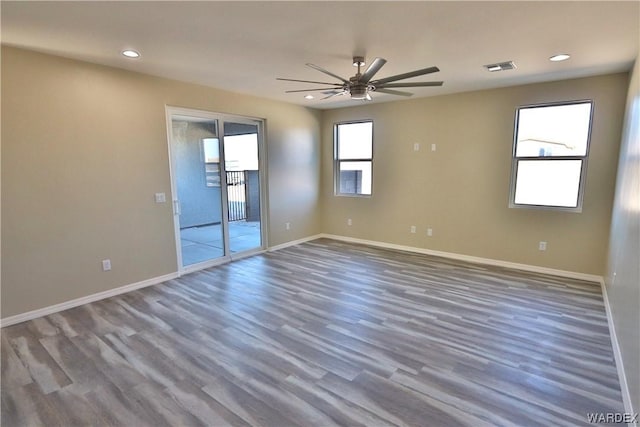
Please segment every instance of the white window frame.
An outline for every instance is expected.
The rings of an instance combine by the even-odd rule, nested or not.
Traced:
[[[372,119],[365,119],[361,120],[347,121],[334,123],[334,195],[344,197],[363,197],[365,198],[372,197],[373,193],[373,175],[374,143],[374,124]],[[372,132],[371,141],[371,158],[353,159],[339,159],[339,145],[338,128],[342,125],[357,124],[360,123],[371,123]],[[343,162],[357,162],[370,163],[371,167],[371,194],[353,193],[344,193],[340,191],[340,164]]]
[[[516,109],[512,149],[512,163],[510,185],[509,208],[516,208],[537,209],[569,212],[578,213],[582,212],[584,192],[586,181],[588,157],[589,157],[594,113],[594,100],[580,100],[546,103],[536,104],[521,106]],[[536,156],[516,157],[517,147],[519,116],[520,111],[524,109],[535,108],[539,108],[568,105],[584,104],[587,103],[591,104],[585,154],[581,156]],[[581,161],[581,168],[576,207],[557,206],[549,205],[539,205],[515,203],[516,183],[519,161],[561,161],[563,160],[577,160]]]

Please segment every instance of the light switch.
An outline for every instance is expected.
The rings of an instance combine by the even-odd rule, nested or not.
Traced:
[[[165,193],[161,192],[163,193],[155,193],[155,202],[158,203],[165,203],[166,201],[166,197]]]

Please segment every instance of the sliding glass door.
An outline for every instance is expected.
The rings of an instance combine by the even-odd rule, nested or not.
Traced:
[[[183,267],[225,257],[225,239],[223,226],[224,210],[220,161],[220,141],[217,120],[174,114],[171,118],[171,143],[172,171],[174,186],[174,213],[176,218],[180,247],[181,263]]]
[[[263,249],[262,205],[263,183],[260,167],[261,136],[262,122],[256,119],[237,118],[211,113],[173,108],[167,108],[175,230],[178,250],[178,262],[181,270],[195,270]]]
[[[262,247],[260,203],[261,187],[259,164],[259,128],[257,124],[237,122],[224,122],[224,146],[227,189],[229,229],[229,244],[231,253],[235,253]]]

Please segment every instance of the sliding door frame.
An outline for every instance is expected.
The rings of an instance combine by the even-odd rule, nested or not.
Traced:
[[[169,169],[171,188],[172,218],[173,223],[177,258],[177,271],[181,275],[218,265],[259,253],[265,252],[268,247],[267,236],[268,212],[266,195],[267,191],[266,149],[264,140],[265,120],[258,118],[220,113],[202,110],[166,105],[165,109],[167,130],[167,143],[169,159]],[[224,243],[224,256],[187,266],[183,266],[180,230],[180,224],[178,212],[178,196],[175,172],[176,172],[175,158],[172,147],[172,116],[184,116],[217,121],[220,158],[220,170],[222,214],[222,224]],[[248,124],[257,126],[258,134],[258,159],[260,190],[260,231],[261,247],[233,254],[230,251],[228,211],[228,202],[224,148],[224,122]]]

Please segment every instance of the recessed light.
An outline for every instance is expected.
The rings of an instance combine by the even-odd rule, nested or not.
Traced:
[[[495,65],[487,67],[488,71],[489,71],[493,72],[502,70],[502,69],[500,65]]]
[[[309,94],[307,95],[305,95],[304,98],[308,100],[314,99],[314,96]]]
[[[552,56],[548,59],[551,61],[556,62],[568,60],[570,57],[570,55],[568,54],[558,54],[553,56]]]
[[[129,50],[125,50],[121,52],[122,55],[129,58],[138,58],[140,57],[140,53],[134,50],[130,50],[129,48]]]

